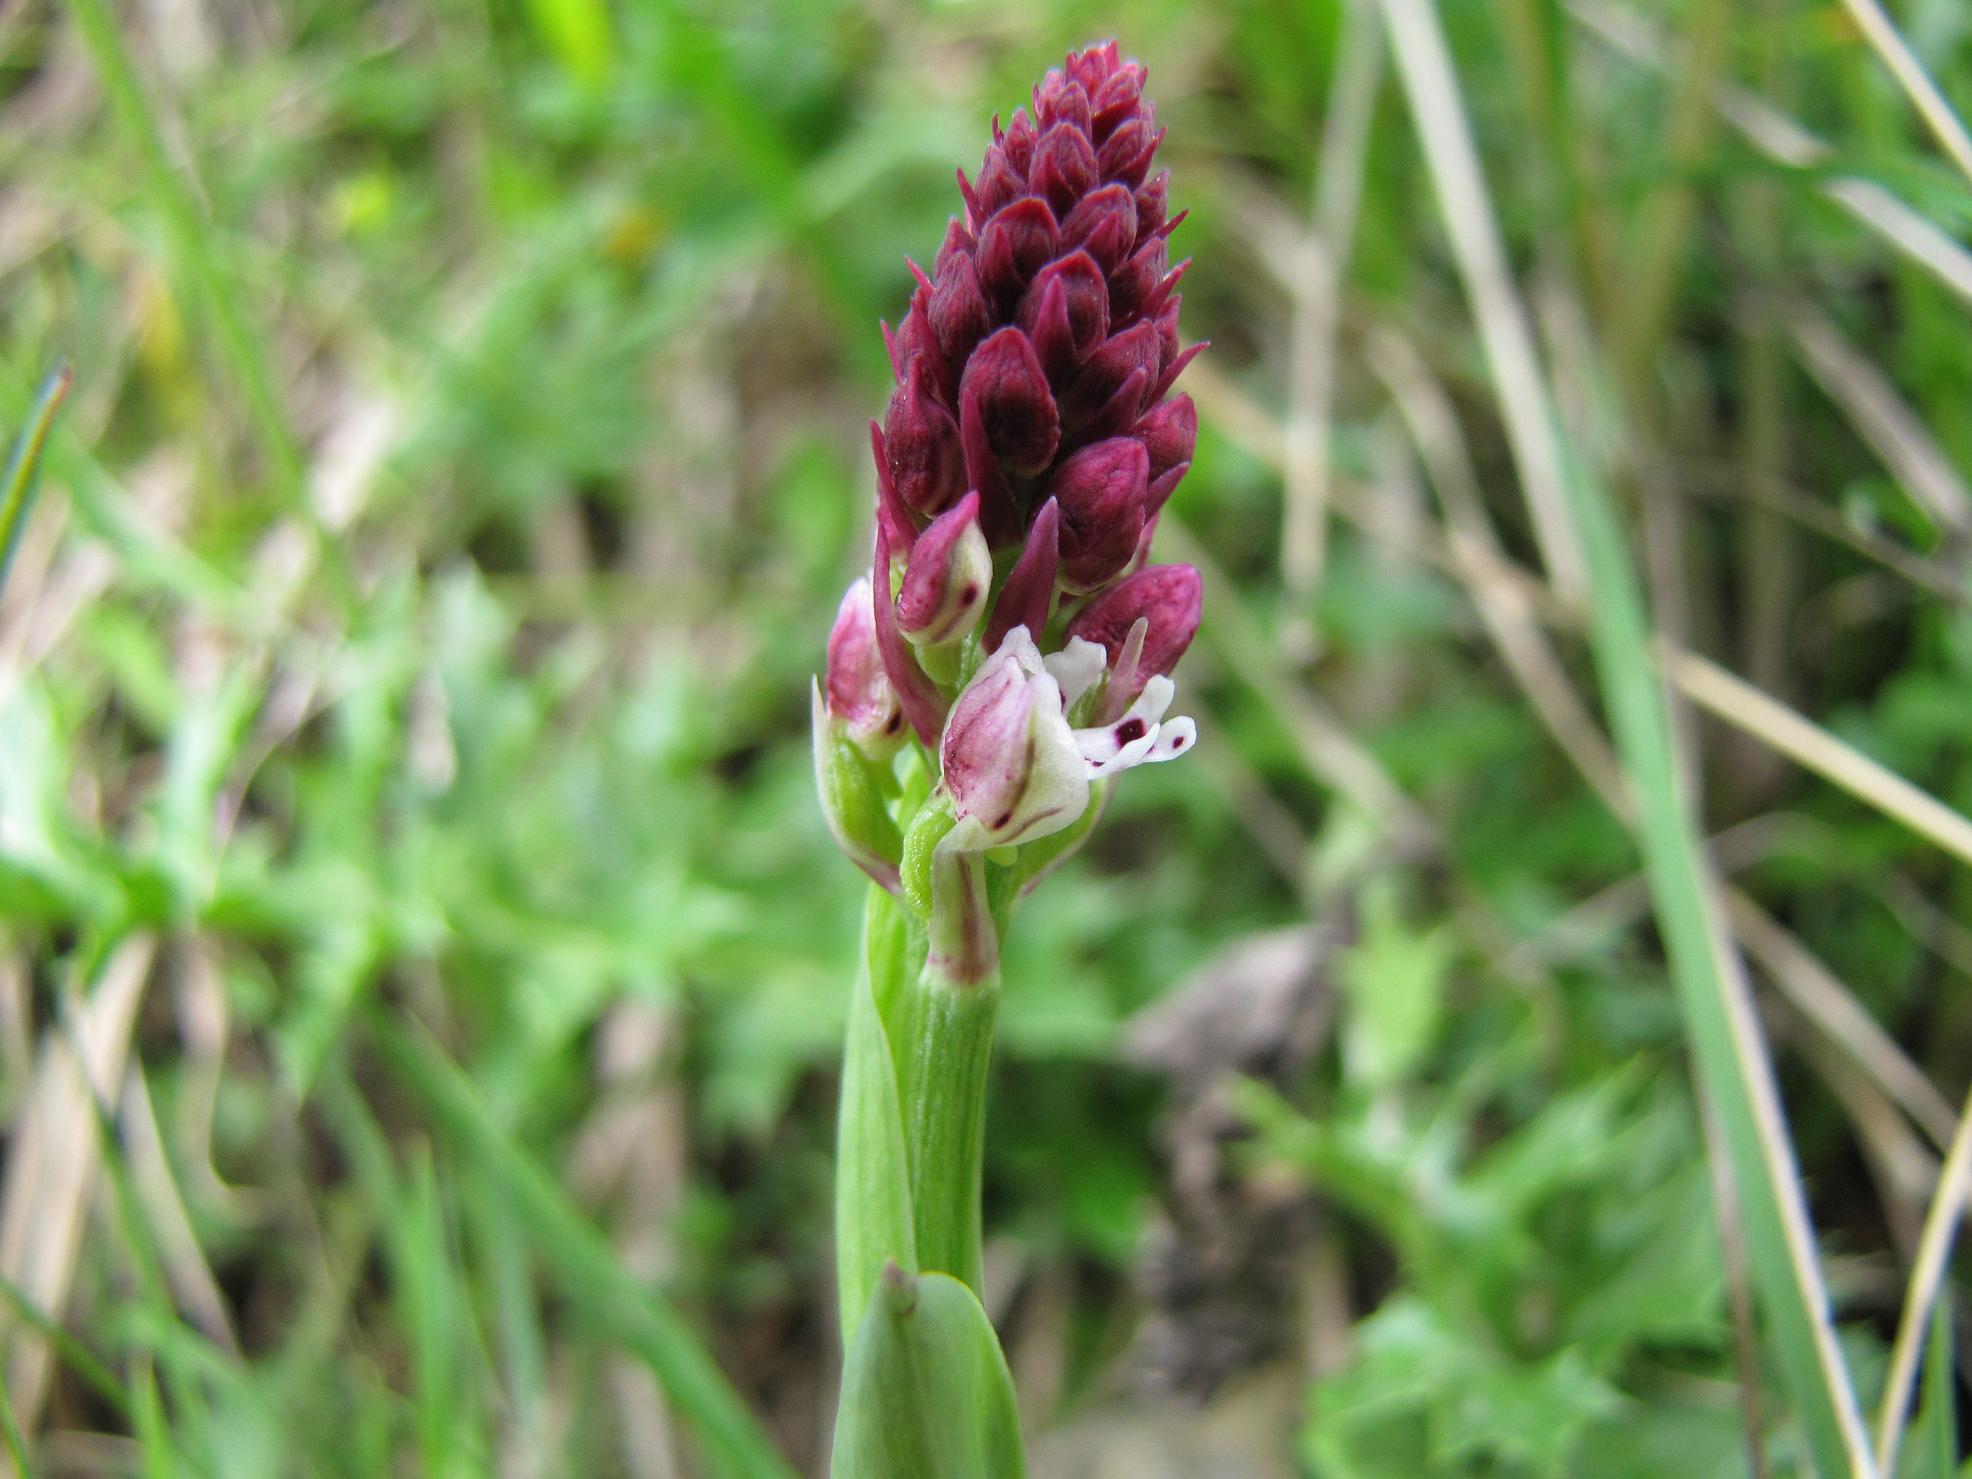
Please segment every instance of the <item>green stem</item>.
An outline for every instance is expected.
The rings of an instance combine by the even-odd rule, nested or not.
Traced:
[[[934,967],[922,973],[912,999],[909,1050],[904,1068],[906,1130],[919,1267],[949,1274],[981,1292],[981,1180],[987,1083],[999,989],[997,974],[976,982],[952,983]]]

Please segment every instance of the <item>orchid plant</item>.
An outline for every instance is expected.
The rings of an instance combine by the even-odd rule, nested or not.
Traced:
[[[911,262],[916,288],[900,329],[883,328],[897,385],[882,424],[871,423],[877,489],[873,569],[846,591],[828,642],[826,674],[812,695],[816,773],[824,810],[843,851],[873,879],[845,1053],[836,1207],[840,1309],[847,1357],[833,1462],[839,1479],[920,1479],[1021,1473],[1020,1445],[1005,1364],[981,1304],[980,1165],[1001,943],[1015,902],[1086,839],[1122,771],[1179,757],[1196,742],[1192,720],[1170,715],[1174,669],[1199,625],[1202,582],[1192,566],[1146,564],[1159,513],[1193,458],[1196,409],[1171,387],[1199,346],[1179,347],[1180,266],[1168,266],[1168,172],[1150,173],[1162,134],[1143,95],[1145,70],[1111,43],[1070,55],[994,135],[976,180],[957,175],[965,213],[952,221],[929,274]]]

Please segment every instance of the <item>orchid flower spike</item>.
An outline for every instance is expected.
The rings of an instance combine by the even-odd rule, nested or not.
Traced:
[[[917,284],[897,329],[884,328],[895,383],[882,422],[871,427],[877,490],[875,558],[869,579],[851,588],[836,622],[818,717],[817,766],[837,834],[856,861],[909,899],[969,974],[994,956],[985,869],[1019,861],[1011,850],[1054,837],[1022,865],[1026,881],[1078,844],[1102,781],[1138,765],[1176,758],[1197,742],[1192,720],[1166,717],[1176,696],[1172,672],[1199,624],[1201,581],[1189,565],[1145,566],[1158,516],[1194,463],[1197,411],[1173,385],[1199,347],[1180,343],[1178,280],[1166,244],[1184,215],[1170,211],[1168,174],[1152,172],[1162,135],[1144,91],[1146,70],[1109,43],[1070,55],[994,135],[976,176],[958,175],[963,211],[951,221],[929,272],[911,265]],[[880,797],[903,840],[901,849],[859,808]],[[965,923],[940,933],[938,911]]]

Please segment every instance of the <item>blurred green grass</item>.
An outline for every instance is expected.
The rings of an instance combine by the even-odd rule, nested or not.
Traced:
[[[1597,714],[1579,623],[1555,603],[1552,670],[1501,658],[1498,569],[1462,558],[1475,513],[1506,559],[1540,564],[1496,399],[1389,57],[1369,84],[1359,157],[1331,140],[1349,6],[1193,3],[299,4],[21,2],[0,16],[0,426],[21,425],[44,367],[66,356],[77,382],[0,603],[0,1274],[68,1336],[11,1321],[5,1390],[37,1472],[763,1473],[740,1403],[800,1472],[819,1463],[834,1379],[827,1235],[834,1068],[860,896],[811,799],[804,692],[840,589],[866,555],[866,424],[888,393],[880,335],[958,202],[951,176],[1063,48],[1111,33],[1150,64],[1179,204],[1204,432],[1162,548],[1213,563],[1205,634],[1185,673],[1202,752],[1126,785],[1090,852],[1026,907],[1011,949],[988,1165],[989,1278],[1043,1472],[1640,1475],[1744,1468],[1743,1390],[1774,1473],[1802,1454],[1772,1345],[1737,1356],[1683,1036],[1629,840],[1549,728],[1568,702]],[[1642,67],[1550,0],[1441,7],[1514,270],[1555,377],[1562,430],[1618,495],[1660,626],[1963,812],[1972,810],[1966,303],[1824,192],[1855,178],[1893,190],[1962,242],[1972,200],[1838,5],[1634,6],[1664,36],[1717,36],[1704,66]],[[1717,865],[1817,958],[1955,1103],[1972,1046],[1972,896],[1962,864],[1728,724],[1689,724]],[[1784,1097],[1864,1409],[1870,1411],[1939,1152],[1880,1078],[1794,1008],[1786,970],[1755,952]],[[1706,66],[1825,139],[1824,161],[1777,164],[1708,106]],[[1972,103],[1972,21],[1945,0],[1897,16],[1948,98]],[[1322,151],[1362,179],[1329,329],[1319,302]],[[1283,464],[1289,494],[1332,503],[1319,582],[1282,570]],[[1326,477],[1295,461],[1312,421],[1327,434]],[[1239,951],[1280,928],[1292,947],[1270,967]],[[1332,412],[1304,373],[1333,343]]]

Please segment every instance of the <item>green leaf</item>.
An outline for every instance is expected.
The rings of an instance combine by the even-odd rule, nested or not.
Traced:
[[[1421,932],[1404,922],[1392,880],[1383,879],[1364,890],[1362,937],[1340,963],[1339,981],[1351,1006],[1342,1039],[1350,1078],[1372,1091],[1403,1080],[1415,1069],[1435,1042],[1441,1021],[1445,978],[1454,953],[1451,938],[1443,927]]]
[[[791,1479],[792,1472],[683,1318],[655,1291],[645,1286],[620,1262],[606,1239],[570,1204],[564,1192],[491,1116],[472,1081],[423,1032],[410,1032],[379,1011],[374,1020],[375,1038],[385,1058],[510,1203],[545,1264],[574,1306],[611,1333],[646,1363],[673,1403],[696,1424],[707,1450],[721,1456],[732,1474],[747,1479]]]
[[[865,917],[864,962],[853,988],[846,1035],[839,1116],[835,1215],[842,1336],[846,1346],[888,1263],[915,1271],[916,1257],[902,1115],[895,1063],[876,994],[880,988],[887,998],[903,988],[897,978],[905,968],[902,915],[889,893],[872,885]]]
[[[943,1274],[909,1275],[892,1264],[878,1283],[849,1352],[831,1466],[835,1479],[1017,1479],[1025,1473],[1012,1383],[996,1337],[978,1300],[966,1286]]]
[[[1941,1297],[1934,1306],[1928,1347],[1925,1360],[1920,1408],[1908,1431],[1897,1470],[1900,1479],[1951,1479],[1959,1471],[1956,1452],[1957,1416],[1955,1411],[1951,1299]]]
[[[60,365],[47,377],[38,393],[33,410],[16,439],[0,484],[0,587],[4,586],[7,574],[32,505],[42,454],[58,409],[73,380],[67,365]]]

